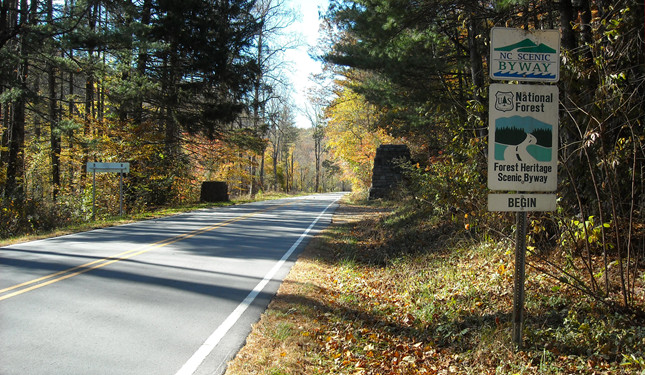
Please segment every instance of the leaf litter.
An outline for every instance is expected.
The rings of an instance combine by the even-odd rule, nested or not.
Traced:
[[[645,373],[645,328],[642,317],[609,311],[564,286],[558,285],[531,268],[527,268],[525,343],[523,350],[516,350],[511,340],[511,319],[513,268],[512,243],[478,243],[464,239],[457,228],[418,219],[397,224],[397,212],[389,208],[346,203],[336,211],[332,225],[312,241],[294,266],[264,315],[255,326],[244,347],[228,365],[227,374],[641,374]],[[287,324],[292,328],[283,335],[275,335],[276,328]]]

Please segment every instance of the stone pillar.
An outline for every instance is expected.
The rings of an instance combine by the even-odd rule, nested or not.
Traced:
[[[201,195],[200,200],[203,202],[222,202],[229,201],[227,186],[226,182],[216,181],[206,181],[202,183],[201,190]]]
[[[410,151],[406,145],[382,145],[377,149],[374,162],[372,181],[372,185],[369,191],[369,199],[386,198],[390,196],[391,191],[402,179],[402,171],[394,164],[394,160],[411,160]]]

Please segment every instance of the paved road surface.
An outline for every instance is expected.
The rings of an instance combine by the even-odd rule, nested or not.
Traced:
[[[21,374],[221,374],[226,363],[243,344],[252,324],[264,310],[301,249],[313,234],[326,226],[341,194],[326,194],[210,209],[159,219],[0,248],[0,375]]]

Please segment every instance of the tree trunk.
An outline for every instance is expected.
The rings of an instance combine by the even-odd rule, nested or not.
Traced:
[[[97,87],[96,101],[97,101],[95,108],[96,108],[96,114],[95,118],[97,119],[99,124],[103,125],[105,112],[105,92],[104,79],[105,75],[101,75],[97,78],[95,74],[95,79]],[[100,58],[102,61],[102,66],[107,66],[106,50],[104,45],[100,44],[97,53],[97,58]],[[101,19],[102,15],[101,9],[98,4],[96,9],[99,29],[102,29],[106,26],[103,23],[107,24],[107,12],[104,12],[106,19],[104,22],[102,18]]]
[[[94,78],[94,48],[90,47],[87,52],[88,54],[88,66],[86,70],[85,95],[85,122],[84,126],[86,135],[91,132],[91,125],[92,121],[95,117],[94,102],[95,97],[94,94],[94,87],[95,83]],[[94,32],[96,25],[96,16],[97,8],[96,6],[89,10],[88,21],[88,25],[91,32]]]
[[[42,134],[41,123],[41,118],[40,114],[36,113],[35,115],[34,113],[34,136],[37,142],[40,142]],[[36,75],[34,85],[34,92],[38,93],[39,91],[40,93],[40,85],[41,75]]]
[[[260,72],[257,76],[254,83],[253,117],[253,126],[256,133],[259,133],[260,116],[260,89],[262,81],[262,72],[260,69]],[[249,195],[252,198],[255,194],[254,188],[255,170],[254,163],[256,158],[252,155],[250,158],[251,163],[250,170]],[[259,30],[256,61],[258,66],[262,66],[263,35],[263,27]]]
[[[16,69],[18,82],[20,93],[13,105],[13,114],[8,133],[9,135],[8,143],[9,149],[7,165],[7,171],[5,195],[21,201],[24,199],[24,155],[25,133],[25,112],[27,89],[28,62],[27,53],[27,39],[25,35],[20,35],[19,48],[20,61]],[[29,13],[27,0],[21,0],[20,5],[20,23],[24,24],[28,23]]]
[[[255,165],[256,163],[256,159],[255,155],[252,154],[249,158],[249,164],[250,162],[249,171],[250,176],[249,187],[249,197],[251,198],[256,195],[256,190],[255,177],[256,169]]]
[[[266,146],[263,146],[261,154],[260,164],[259,177],[259,188],[263,190],[264,192],[265,188],[264,186],[265,168],[265,162]]]
[[[139,76],[142,77],[146,74],[149,57],[145,43],[148,41],[141,35],[142,43],[138,56],[137,61],[136,69]],[[141,23],[145,28],[150,24],[151,16],[152,0],[144,0],[141,12]],[[141,124],[143,121],[143,95],[141,92],[137,98],[137,102],[135,105],[134,113],[133,117],[136,124]]]
[[[280,143],[280,139],[278,138],[277,144],[274,144],[273,159],[274,179],[274,191],[278,191],[278,168],[277,170],[279,151],[278,153]]]
[[[287,151],[284,155],[284,169],[285,179],[284,177],[285,183],[285,191],[287,194],[290,190],[290,177],[289,158],[289,154],[288,149]]]
[[[314,127],[314,143],[315,165],[315,180],[314,191],[319,193],[320,189],[320,176],[321,172],[322,142],[322,130],[320,125],[316,124]]]
[[[559,5],[560,15],[560,19],[562,34],[561,44],[562,48],[571,51],[576,48],[576,41],[575,34],[573,29],[574,13],[572,4],[570,0],[560,0]]]
[[[46,69],[48,77],[48,112],[50,124],[50,139],[51,147],[50,152],[51,166],[52,168],[51,173],[53,189],[52,192],[52,199],[56,201],[60,188],[60,165],[61,143],[61,138],[58,127],[58,120],[56,96],[56,86],[55,67],[51,61],[47,63]],[[47,0],[47,23],[53,24],[53,7],[52,0]],[[52,47],[52,54],[54,53]]]
[[[175,118],[175,112],[178,108],[179,102],[179,95],[178,88],[179,78],[175,72],[180,69],[179,64],[178,47],[175,43],[171,41],[169,64],[166,69],[167,73],[166,88],[163,92],[167,93],[165,106],[166,110],[164,122],[165,126],[165,139],[164,139],[166,151],[168,157],[168,161],[177,160],[180,153],[179,140],[180,136],[179,127]]]
[[[291,185],[293,191],[295,187],[294,182],[295,184],[294,177],[294,163],[295,149],[293,150],[291,154],[291,171],[290,175],[291,177]]]
[[[10,117],[11,110],[9,103],[1,104],[0,102],[0,117],[2,120],[2,137],[0,141],[0,167],[5,168],[8,158],[9,141]],[[5,190],[3,185],[3,191]]]
[[[587,67],[590,68],[593,64],[592,46],[593,40],[591,24],[592,18],[591,9],[589,0],[581,0],[580,5],[580,25],[581,41],[584,46],[584,50],[583,55]]]

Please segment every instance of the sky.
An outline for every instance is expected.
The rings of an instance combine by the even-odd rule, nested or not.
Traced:
[[[290,79],[293,85],[293,93],[292,98],[297,107],[296,112],[296,126],[302,128],[312,127],[304,112],[307,102],[307,88],[311,85],[309,79],[310,74],[320,72],[322,68],[320,64],[309,57],[308,52],[309,48],[316,45],[318,37],[318,28],[320,23],[318,15],[320,9],[323,14],[328,6],[328,0],[288,0],[286,3],[300,15],[297,21],[290,26],[290,31],[301,34],[304,41],[304,45],[296,49],[287,51],[285,59],[291,62],[293,69],[290,70]]]

